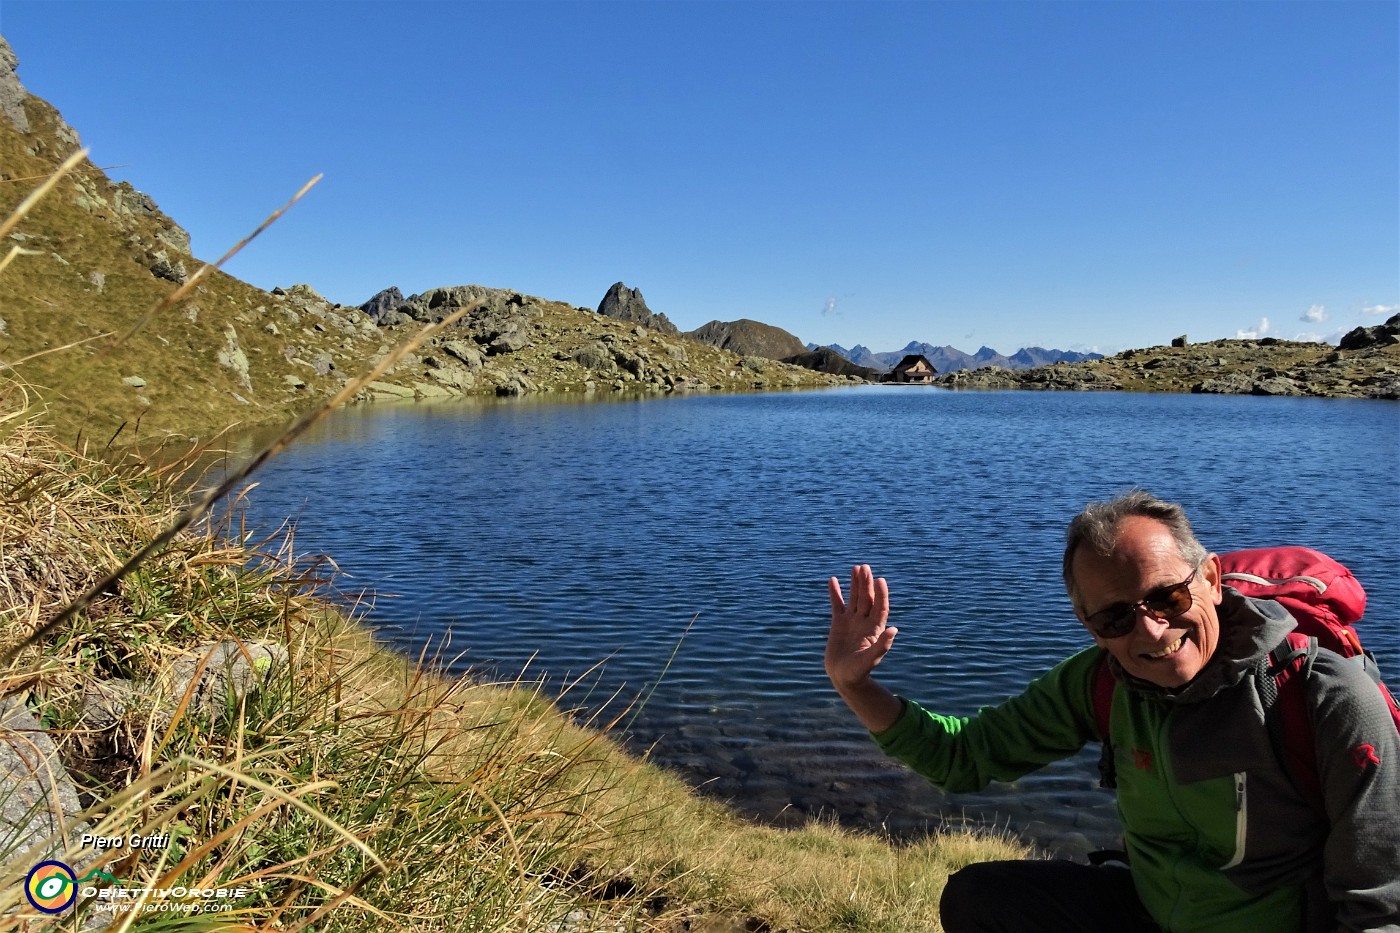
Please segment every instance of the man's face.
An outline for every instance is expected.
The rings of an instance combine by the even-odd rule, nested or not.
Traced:
[[[1130,675],[1165,688],[1178,688],[1192,680],[1215,652],[1219,638],[1218,606],[1221,600],[1219,560],[1212,553],[1190,584],[1191,606],[1175,618],[1155,619],[1139,607],[1135,612],[1135,623],[1130,633],[1113,639],[1094,635],[1096,643],[1110,652]],[[1181,583],[1196,569],[1180,556],[1176,543],[1165,526],[1153,519],[1133,516],[1123,521],[1114,553],[1104,558],[1088,548],[1080,547],[1073,559],[1074,580],[1079,596],[1078,610],[1081,621],[1112,605],[1137,603],[1158,589]]]

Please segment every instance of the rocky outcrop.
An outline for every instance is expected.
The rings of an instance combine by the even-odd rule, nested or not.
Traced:
[[[18,59],[8,43],[0,36],[0,116],[6,119],[21,133],[29,133],[29,122],[23,106],[27,93],[20,82],[17,73]]]
[[[1266,338],[1258,340],[1228,340],[1128,350],[1113,357],[1080,363],[1061,363],[1020,371],[997,367],[959,371],[939,377],[936,384],[957,389],[1014,389],[1155,391],[1276,396],[1400,399],[1400,314],[1380,325],[1353,330],[1340,348]]]
[[[1369,328],[1357,327],[1342,337],[1339,343],[1339,350],[1357,350],[1375,347],[1393,346],[1400,343],[1400,314],[1396,314],[1383,323]]]
[[[364,400],[463,394],[523,395],[540,392],[683,392],[716,389],[790,388],[841,384],[852,380],[750,356],[743,358],[654,328],[508,290],[465,285],[433,289],[400,301],[387,289],[361,307],[368,323],[371,310],[381,309],[375,329],[383,336],[382,352],[421,322],[438,322],[462,307],[474,305],[469,312],[362,394]]]
[[[377,293],[366,302],[358,307],[376,323],[384,322],[387,316],[396,312],[405,304],[406,300],[397,286],[392,286]]]
[[[774,360],[781,360],[807,353],[805,345],[793,334],[775,326],[747,319],[733,321],[711,321],[697,329],[683,334],[693,340],[745,356],[759,356]]]
[[[640,289],[630,288],[620,281],[609,288],[597,309],[597,313],[607,317],[639,324],[650,329],[657,330],[668,336],[679,336],[679,330],[664,314],[654,313],[647,306]]]

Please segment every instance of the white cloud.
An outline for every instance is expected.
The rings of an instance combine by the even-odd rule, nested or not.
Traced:
[[[1328,342],[1322,335],[1312,332],[1301,332],[1296,334],[1293,340],[1299,342],[1307,342],[1324,343]]]
[[[1362,313],[1367,315],[1388,316],[1400,312],[1400,305],[1380,305],[1378,304],[1362,308]]]
[[[826,299],[822,314],[825,318],[837,314],[837,306],[838,302],[836,296],[831,296]]]
[[[1300,320],[1309,323],[1318,323],[1326,321],[1328,317],[1327,311],[1323,305],[1315,304],[1302,314]]]
[[[1248,330],[1242,329],[1236,331],[1235,339],[1257,339],[1267,335],[1271,327],[1268,317],[1261,317],[1259,324],[1253,328]]]

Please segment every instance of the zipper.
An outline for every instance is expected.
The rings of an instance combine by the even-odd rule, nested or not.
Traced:
[[[1294,582],[1304,583],[1316,589],[1320,595],[1325,593],[1327,588],[1326,584],[1318,578],[1304,575],[1276,578],[1269,578],[1245,572],[1230,572],[1222,574],[1222,581],[1226,582],[1234,580],[1265,586],[1280,586]]]
[[[1233,858],[1221,868],[1225,870],[1238,866],[1244,860],[1247,832],[1247,810],[1246,777],[1245,771],[1234,773],[1236,819],[1235,850]]]

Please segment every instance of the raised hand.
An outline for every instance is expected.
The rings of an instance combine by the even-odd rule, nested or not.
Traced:
[[[852,571],[849,603],[843,596],[839,580],[833,576],[827,581],[833,614],[825,655],[826,671],[837,691],[868,728],[878,732],[892,725],[902,711],[902,703],[872,679],[871,673],[889,650],[898,630],[887,624],[889,609],[888,587],[884,578],[875,578],[869,565],[856,565]]]
[[[843,597],[840,583],[834,575],[828,582],[832,612],[832,620],[825,655],[826,672],[838,688],[857,683],[867,678],[889,649],[898,629],[887,625],[889,610],[888,586],[884,578],[875,578],[869,565],[862,564],[852,568],[849,603]]]

